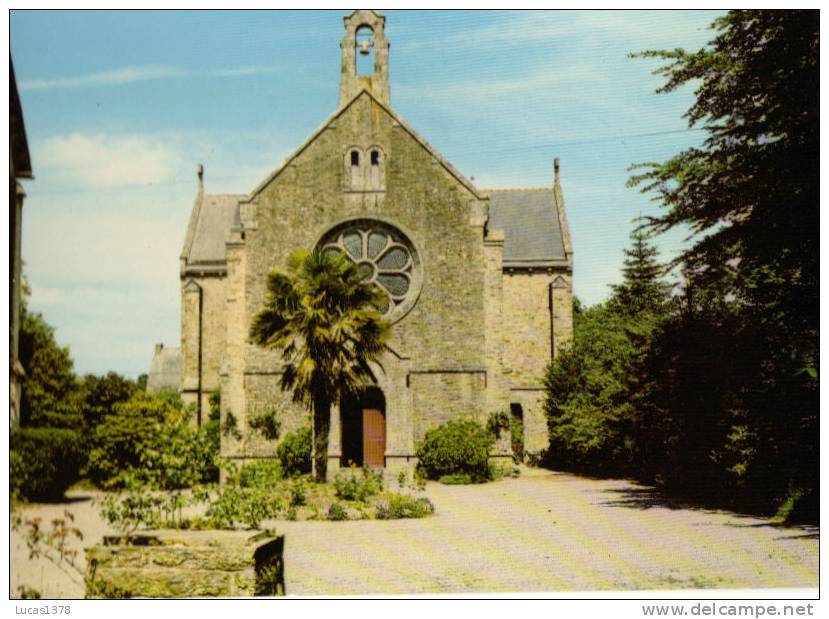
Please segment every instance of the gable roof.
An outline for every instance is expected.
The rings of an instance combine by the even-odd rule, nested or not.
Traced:
[[[504,230],[504,244],[503,263],[504,267],[537,267],[562,265],[568,262],[567,239],[566,222],[561,220],[560,215],[563,211],[563,204],[559,206],[559,193],[552,188],[537,189],[490,190],[490,206],[488,228]]]
[[[149,393],[156,393],[166,390],[178,390],[179,386],[181,371],[181,359],[180,348],[176,347],[165,347],[161,345],[157,345],[151,363],[146,388]]]
[[[241,194],[206,194],[199,192],[195,201],[189,222],[181,257],[187,266],[211,266],[224,265],[226,261],[226,250],[225,245],[230,229],[238,218],[239,200],[246,197]]]
[[[9,75],[10,82],[9,95],[9,136],[11,164],[16,178],[33,178],[29,149],[22,110],[12,61],[10,56]]]
[[[362,96],[368,96],[388,114],[402,128],[412,137],[451,175],[457,180],[478,199],[485,199],[479,190],[464,176],[395,112],[376,97],[368,90],[364,88],[355,94],[351,99],[341,106],[327,119],[287,158],[280,167],[262,181],[243,201],[249,202],[288,167],[317,137],[333,123],[358,99]]]
[[[367,90],[363,89],[327,119],[283,164],[264,180],[249,194],[204,194],[200,189],[193,207],[181,257],[184,262],[182,275],[188,272],[224,272],[226,265],[226,244],[232,227],[240,222],[240,203],[248,203],[284,170],[328,127],[361,96],[368,96],[387,112],[396,123],[413,137],[429,154],[478,199],[489,201],[489,228],[504,230],[503,267],[508,268],[526,268],[556,266],[571,266],[572,251],[561,189],[557,177],[553,188],[506,189],[479,190],[392,110],[382,103]]]

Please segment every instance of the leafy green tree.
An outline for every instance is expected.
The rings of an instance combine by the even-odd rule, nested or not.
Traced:
[[[636,456],[636,446],[624,430],[631,425],[635,410],[631,403],[629,385],[639,352],[626,331],[631,319],[615,310],[608,302],[582,310],[575,318],[573,343],[561,352],[548,368],[545,378],[545,405],[550,437],[549,460],[552,465],[588,472],[629,471]]]
[[[28,312],[24,306],[21,319],[19,358],[25,370],[26,374],[23,384],[21,402],[21,425],[35,427],[80,428],[82,424],[81,403],[81,394],[78,381],[74,373],[72,360],[68,348],[59,346],[54,335],[54,328],[48,325],[40,314]]]
[[[377,289],[363,281],[364,275],[356,265],[341,255],[318,251],[310,252],[300,250],[290,254],[287,273],[275,271],[268,276],[266,305],[254,318],[251,330],[251,338],[255,344],[281,352],[283,367],[281,388],[292,391],[293,399],[310,407],[313,413],[314,473],[317,481],[326,481],[327,453],[331,406],[350,394],[355,394],[373,382],[372,362],[377,362],[385,349],[390,329],[377,310],[383,301]]]
[[[312,469],[312,455],[313,449],[311,428],[303,427],[287,434],[277,448],[277,455],[280,463],[286,475],[295,476],[310,473]]]
[[[81,384],[83,399],[83,414],[87,429],[93,430],[105,415],[112,413],[115,405],[129,400],[137,390],[136,383],[114,372],[109,372],[103,376],[98,376],[90,374],[84,376]]]
[[[664,266],[658,262],[658,254],[640,228],[631,233],[631,247],[626,249],[622,283],[613,287],[611,298],[604,303],[585,309],[574,299],[574,341],[562,351],[548,368],[545,378],[545,403],[550,439],[548,459],[553,465],[585,471],[635,474],[640,466],[643,422],[637,397],[642,376],[642,368],[651,346],[651,338],[655,328],[671,309],[670,286],[663,279]]]
[[[142,391],[146,391],[148,379],[148,374],[143,373],[138,376],[136,382],[137,388]]]

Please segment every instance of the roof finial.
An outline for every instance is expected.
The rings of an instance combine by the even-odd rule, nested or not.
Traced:
[[[558,184],[560,179],[560,162],[558,157],[557,157],[555,158],[554,159],[554,184]]]
[[[197,166],[198,188],[199,192],[203,192],[203,185],[204,167],[200,162]]]

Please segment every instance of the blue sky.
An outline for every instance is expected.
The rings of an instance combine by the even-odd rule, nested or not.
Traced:
[[[195,164],[204,163],[206,191],[246,193],[257,185],[337,107],[342,11],[275,12],[163,11],[11,12],[11,44],[36,179],[26,184],[23,249],[26,276],[32,288],[30,306],[55,327],[59,343],[69,346],[79,373],[114,370],[133,377],[147,370],[155,341],[178,345],[180,312],[178,258],[196,186]],[[702,140],[704,133],[689,130],[682,116],[694,99],[690,88],[666,96],[653,93],[663,80],[651,74],[658,61],[628,58],[628,53],[648,49],[699,48],[714,36],[707,27],[720,11],[547,11],[541,12],[387,11],[392,106],[463,173],[483,188],[551,185],[553,158],[558,155],[575,253],[575,293],[588,304],[600,302],[620,276],[620,265],[633,218],[659,210],[647,197],[625,186],[631,163],[662,160]],[[665,257],[672,256],[684,238],[679,231],[657,240]]]

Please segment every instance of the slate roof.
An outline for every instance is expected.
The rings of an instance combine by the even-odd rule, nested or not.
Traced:
[[[180,348],[176,347],[165,347],[157,345],[150,367],[147,383],[147,391],[151,393],[156,393],[166,390],[173,390],[178,391],[179,387],[181,372],[181,359]]]
[[[246,196],[238,194],[203,194],[199,193],[192,211],[182,255],[188,266],[195,266],[202,265],[209,266],[222,265],[226,263],[226,253],[225,244],[231,228],[238,219],[238,201]]]
[[[32,169],[21,105],[11,57],[10,56],[9,75],[10,79],[9,100],[9,113],[10,131],[9,135],[10,145],[10,156],[15,178],[32,178]]]
[[[563,205],[559,205],[557,195],[552,188],[538,189],[489,190],[490,206],[488,228],[504,230],[504,267],[522,268],[561,265],[567,261],[563,225],[558,213],[563,212]],[[207,267],[219,267],[226,264],[225,244],[232,226],[238,222],[239,214],[238,202],[246,196],[238,194],[200,194],[194,207],[182,256],[187,259],[187,267],[197,270]]]
[[[557,204],[559,198],[553,188],[543,189],[489,190],[490,206],[488,228],[504,230],[504,266],[521,267],[546,266],[563,263],[567,260],[563,227],[567,224],[561,221],[558,213],[563,212],[563,206]]]

